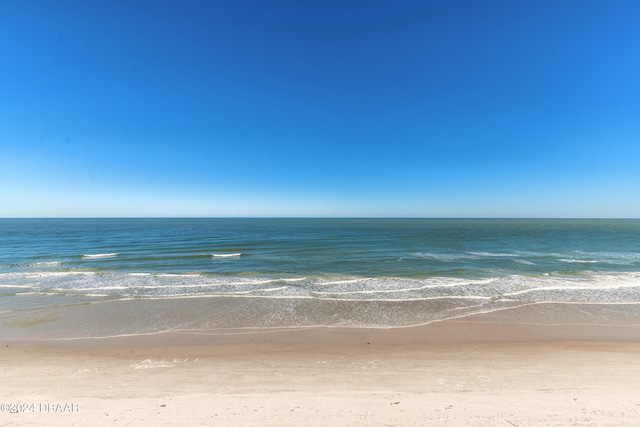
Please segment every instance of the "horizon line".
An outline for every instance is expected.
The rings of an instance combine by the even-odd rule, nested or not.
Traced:
[[[400,219],[485,219],[489,220],[536,219],[561,220],[559,219],[575,220],[579,219],[584,220],[607,220],[620,219],[635,220],[640,219],[640,217],[601,217],[595,216],[591,217],[569,216],[483,216],[242,216],[237,216],[38,216],[8,217],[0,216],[0,220],[9,219]]]

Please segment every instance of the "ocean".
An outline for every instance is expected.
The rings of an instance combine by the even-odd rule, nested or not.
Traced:
[[[289,328],[319,326],[388,328],[420,325],[443,320],[462,320],[499,313],[503,321],[550,324],[640,325],[640,220],[563,219],[246,219],[0,219],[0,339],[58,339],[146,334],[168,331],[198,331],[255,328]]]

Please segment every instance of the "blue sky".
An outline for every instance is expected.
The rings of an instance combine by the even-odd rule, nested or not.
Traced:
[[[0,0],[0,216],[345,216],[490,217],[640,217],[640,2],[632,1],[270,1],[93,1]]]

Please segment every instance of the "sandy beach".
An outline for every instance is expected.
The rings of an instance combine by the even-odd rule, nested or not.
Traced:
[[[33,343],[4,342],[0,349],[1,410],[0,421],[3,425],[256,425],[371,425],[532,426],[536,425],[637,426],[640,415],[640,327],[546,326],[474,321],[442,322],[418,327],[385,329],[314,328],[283,330],[185,332],[91,340],[52,341]]]

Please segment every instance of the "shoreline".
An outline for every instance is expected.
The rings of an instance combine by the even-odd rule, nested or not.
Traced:
[[[79,347],[91,346],[100,347],[135,345],[152,346],[175,345],[237,345],[250,342],[276,346],[287,344],[306,346],[317,344],[337,346],[373,340],[380,344],[397,345],[405,344],[420,345],[445,344],[510,343],[577,341],[640,342],[640,324],[637,315],[629,316],[624,324],[610,324],[604,323],[614,312],[605,313],[602,308],[588,305],[574,305],[570,310],[565,306],[553,303],[520,306],[442,320],[436,320],[420,325],[378,327],[346,326],[301,326],[221,328],[198,327],[144,332],[132,332],[98,336],[67,336],[58,328],[70,326],[69,320],[49,330],[50,337],[30,333],[31,326],[25,328],[26,334],[17,337],[10,335],[0,338],[0,344],[25,344]],[[84,323],[107,321],[105,312],[85,312]],[[129,321],[136,322],[132,316]]]
[[[118,300],[105,303],[66,304],[67,300],[57,301],[57,305],[41,309],[36,307],[25,310],[10,310],[0,313],[0,342],[28,342],[32,343],[56,341],[111,340],[136,336],[145,341],[169,335],[197,336],[202,335],[278,333],[288,331],[294,336],[304,336],[306,331],[368,331],[381,337],[395,335],[409,341],[420,342],[514,341],[534,339],[547,340],[640,340],[640,303],[611,303],[589,304],[584,303],[534,302],[508,307],[490,308],[480,312],[454,308],[444,318],[434,318],[430,310],[436,310],[431,301],[410,303],[396,302],[391,303],[345,302],[322,308],[322,314],[308,314],[319,308],[308,301],[283,302],[264,304],[262,299],[257,299],[259,306],[248,304],[244,298],[212,298],[210,299]],[[226,315],[236,312],[251,314],[235,317]]]
[[[319,346],[349,347],[364,343],[391,346],[403,345],[426,346],[434,345],[521,344],[576,342],[595,343],[640,343],[640,325],[549,324],[535,324],[492,321],[447,320],[417,326],[378,328],[321,326],[300,327],[180,330],[98,337],[56,338],[0,338],[0,345],[27,345],[49,347],[88,348],[102,348],[135,346],[144,347],[177,346],[216,346],[254,344],[276,347],[285,345],[303,348]]]

